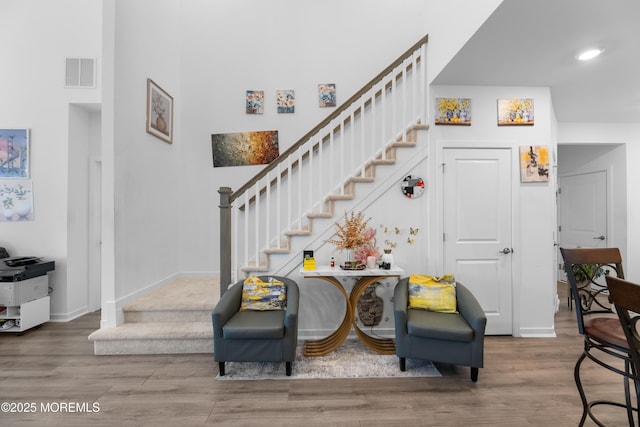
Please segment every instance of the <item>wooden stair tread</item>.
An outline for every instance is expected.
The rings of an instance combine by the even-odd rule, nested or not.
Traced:
[[[357,182],[364,183],[374,182],[376,177],[368,176],[354,176],[356,177],[351,177],[348,179],[352,182],[354,182],[359,183]]]
[[[312,233],[312,231],[307,229],[298,230],[294,229],[295,230],[287,230],[285,233],[285,235],[290,236],[302,236],[311,235]]]
[[[333,217],[333,213],[329,212],[311,212],[306,214],[306,216],[309,218],[331,218]]]
[[[404,147],[409,148],[414,147],[418,144],[417,143],[416,141],[397,141],[391,144],[392,147]]]
[[[377,165],[392,165],[396,163],[396,161],[395,159],[391,159],[388,158],[384,159],[373,159],[371,162],[372,164]]]
[[[327,195],[327,200],[351,200],[355,197],[354,196],[353,194],[332,194],[328,196]]]
[[[286,254],[290,253],[290,249],[288,248],[280,248],[275,247],[271,248],[268,248],[263,251],[264,253],[269,254]]]

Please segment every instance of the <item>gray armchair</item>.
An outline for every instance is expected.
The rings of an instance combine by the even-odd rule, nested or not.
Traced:
[[[253,311],[249,310],[239,311],[242,298],[243,281],[238,282],[226,291],[212,312],[212,317],[214,344],[214,361],[219,362],[219,371],[221,376],[225,375],[225,362],[286,362],[286,376],[291,376],[292,363],[295,359],[297,342],[297,324],[299,300],[299,290],[296,282],[284,277],[271,276],[284,283],[287,289],[286,310],[270,311]],[[260,276],[260,280],[267,281],[269,276]]]
[[[477,300],[469,290],[460,283],[456,283],[457,313],[445,313],[435,312],[419,309],[408,309],[408,284],[409,278],[403,278],[398,283],[394,292],[394,312],[395,324],[396,352],[400,359],[400,371],[406,371],[406,358],[431,361],[471,367],[471,378],[474,383],[478,378],[479,368],[483,368],[484,336],[487,318],[485,314]]]

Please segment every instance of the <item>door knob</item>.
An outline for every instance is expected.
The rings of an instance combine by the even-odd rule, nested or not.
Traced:
[[[601,235],[602,236],[595,237],[592,239],[601,240],[605,240],[605,236]]]
[[[513,249],[511,248],[504,248],[504,249],[498,252],[499,253],[504,254],[508,254],[513,252]]]

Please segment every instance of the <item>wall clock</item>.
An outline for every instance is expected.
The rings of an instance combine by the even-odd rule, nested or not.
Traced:
[[[411,199],[416,198],[422,195],[425,188],[425,184],[422,178],[410,175],[407,175],[403,180],[401,184],[401,190],[405,196]]]

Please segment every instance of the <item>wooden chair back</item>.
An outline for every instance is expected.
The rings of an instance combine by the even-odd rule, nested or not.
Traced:
[[[638,330],[638,322],[640,322],[640,285],[629,281],[613,277],[607,277],[606,280],[610,295],[610,298],[615,307],[615,310],[620,320],[621,326],[625,334],[630,351],[632,361],[634,368],[631,372],[635,375],[634,379],[636,383],[636,391],[640,392],[638,381],[638,377],[640,370],[640,334]]]
[[[564,261],[564,268],[570,285],[572,296],[576,310],[579,333],[584,335],[584,327],[585,317],[600,313],[612,313],[608,298],[608,291],[605,277],[611,277],[624,278],[621,253],[618,248],[578,248],[574,249],[560,248]]]

